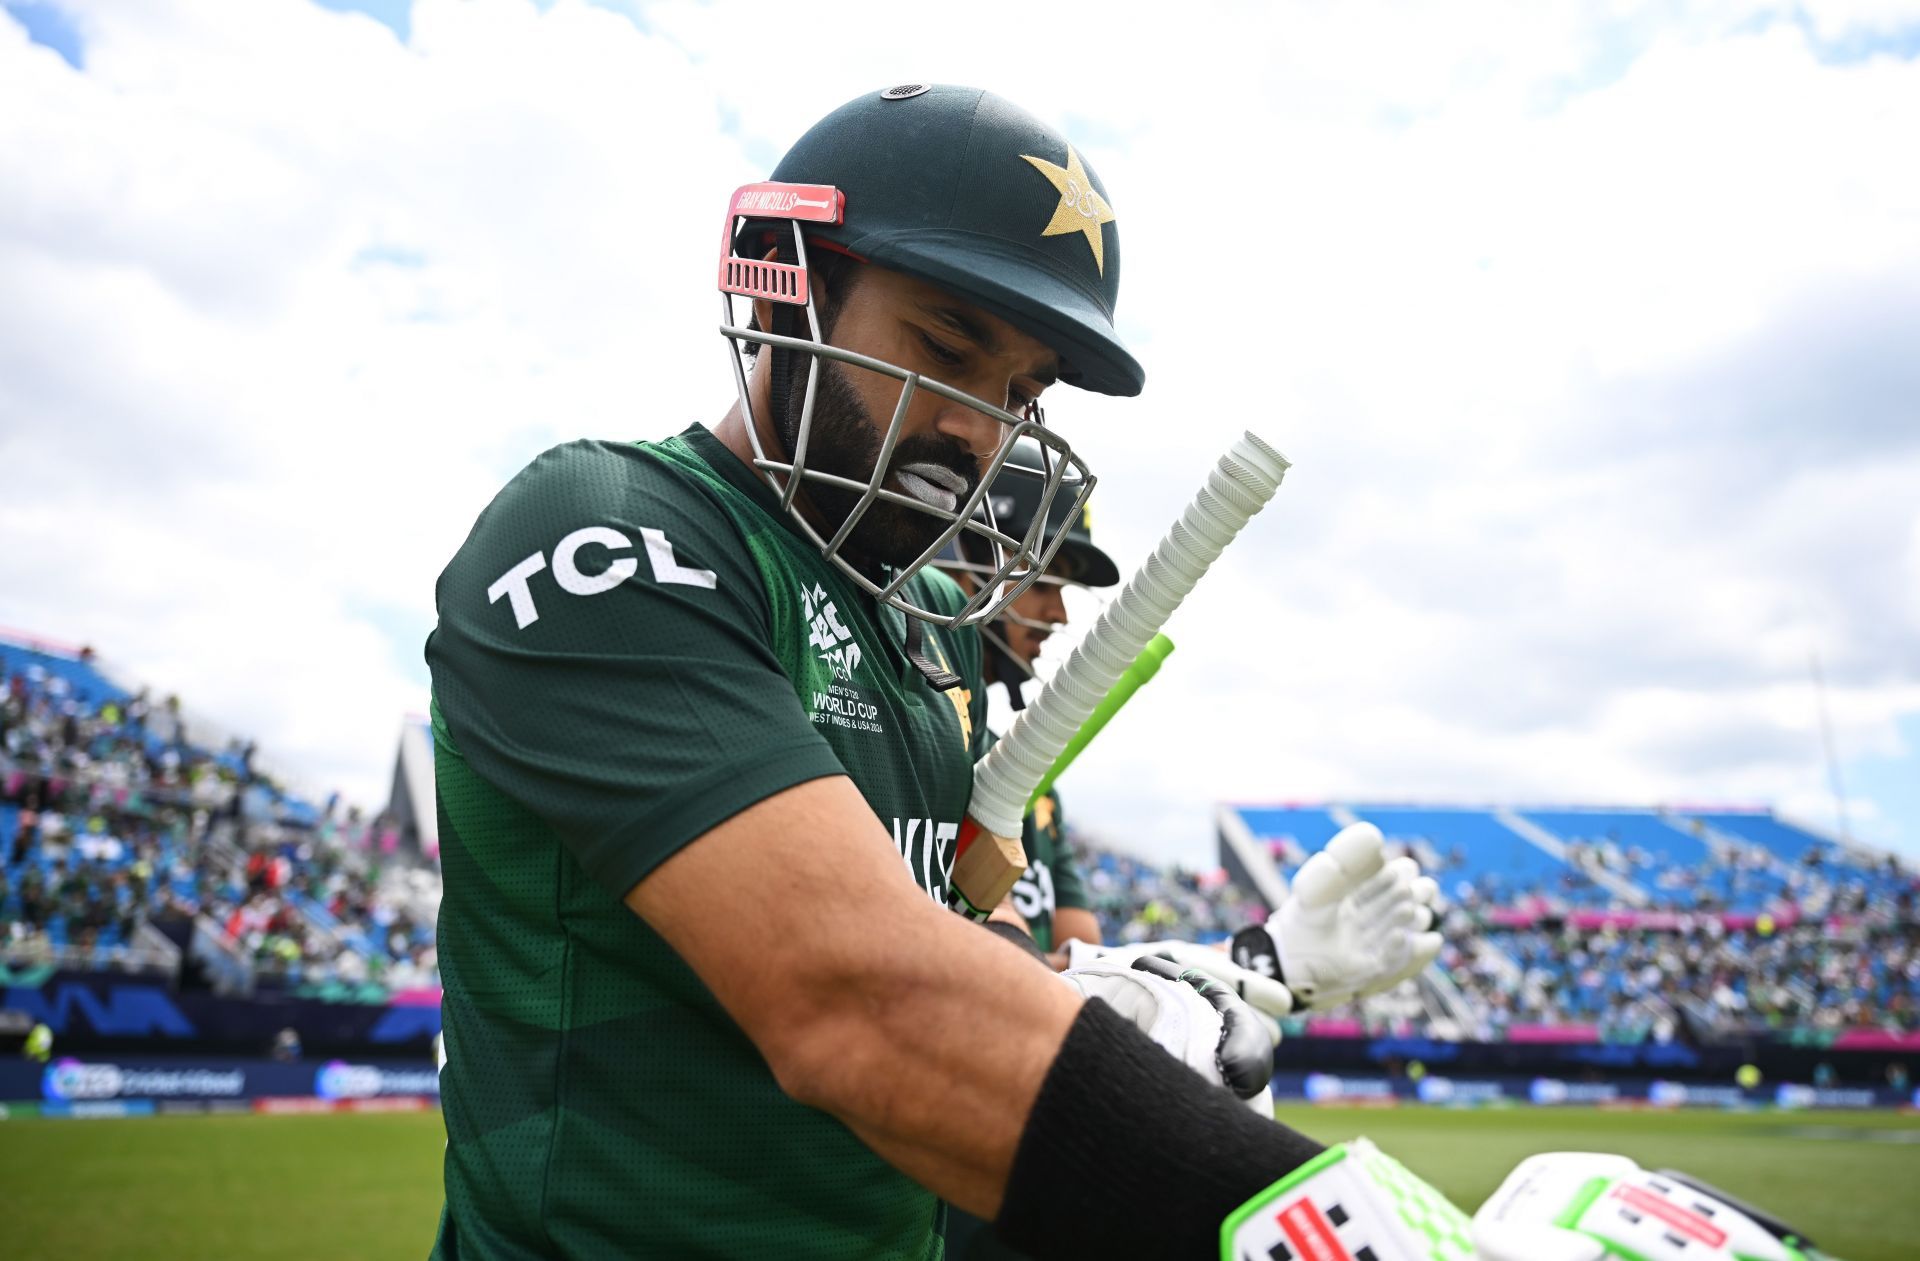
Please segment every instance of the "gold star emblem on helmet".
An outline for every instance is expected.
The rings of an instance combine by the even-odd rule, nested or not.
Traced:
[[[1061,200],[1041,235],[1053,236],[1076,232],[1083,233],[1090,246],[1098,271],[1104,276],[1104,255],[1102,225],[1115,221],[1115,213],[1093,186],[1073,148],[1068,146],[1066,168],[1033,155],[1020,155],[1060,192]]]

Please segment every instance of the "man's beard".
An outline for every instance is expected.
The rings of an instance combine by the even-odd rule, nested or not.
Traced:
[[[806,468],[865,483],[872,477],[884,435],[860,399],[841,364],[822,359],[806,455]],[[951,523],[951,518],[918,511],[877,497],[861,516],[840,549],[851,559],[902,568],[918,560]],[[902,438],[895,446],[883,487],[895,490],[893,472],[905,464],[930,463],[950,470],[965,480],[966,490],[957,497],[962,505],[979,485],[979,466],[957,440],[927,434]],[[862,492],[805,478],[800,493],[813,508],[821,534],[832,537],[858,505]],[[797,356],[787,394],[785,413],[776,419],[789,460],[796,456],[810,356]]]

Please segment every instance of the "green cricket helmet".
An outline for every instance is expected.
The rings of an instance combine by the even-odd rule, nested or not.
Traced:
[[[1098,588],[1114,586],[1121,579],[1116,564],[1093,542],[1086,498],[1071,480],[1064,481],[1060,492],[1046,503],[1038,492],[1041,482],[1036,475],[1045,456],[1039,445],[1025,439],[1019,440],[1000,474],[992,481],[984,510],[991,510],[999,528],[1010,534],[1023,535],[1043,519],[1045,536],[1059,539],[1051,566],[1035,582]],[[1033,663],[1014,649],[1005,627],[1008,622],[1053,635],[1066,630],[1065,624],[1031,618],[1013,610],[1010,600],[995,620],[980,626],[991,680],[1005,683],[1010,706],[1016,711],[1026,707],[1021,681],[1037,677]],[[963,587],[993,580],[993,570],[979,541],[963,534],[938,560],[939,567],[962,580]]]
[[[871,595],[914,616],[950,626],[991,619],[1045,570],[1066,534],[1046,531],[1062,483],[1074,488],[1080,511],[1095,479],[1033,405],[1021,416],[906,369],[826,344],[814,301],[806,251],[822,248],[918,278],[1002,319],[1052,348],[1061,358],[1061,380],[1102,393],[1137,395],[1145,377],[1113,327],[1120,264],[1117,225],[1103,185],[1063,137],[1001,98],[976,89],[914,83],[860,97],[823,118],[792,147],[767,182],[741,187],[729,204],[719,272],[726,335],[757,468],[828,559]],[[868,481],[855,484],[805,465],[818,373],[809,372],[793,452],[769,453],[763,446],[747,383],[749,347],[769,347],[774,416],[786,414],[793,356],[832,360],[899,379],[903,389]],[[1003,441],[977,483],[967,490],[902,476],[887,465],[915,392],[925,390],[1002,422]],[[876,582],[840,552],[865,509],[878,499],[937,517],[946,527],[920,557]],[[954,616],[919,608],[904,594],[904,583],[965,533],[991,550],[994,573]],[[1006,467],[1015,440],[1029,437],[1041,452],[1029,469],[1043,506],[1019,536],[999,526],[986,492]],[[809,480],[861,492],[859,506],[827,538],[796,509],[793,497]],[[769,330],[739,326],[732,315],[735,296],[769,302],[774,315]]]
[[[1058,533],[1062,538],[1048,576],[1056,581],[1097,588],[1114,586],[1121,578],[1112,558],[1095,544],[1091,536],[1090,509],[1069,475],[1046,508],[1048,537]],[[1011,535],[1024,535],[1041,514],[1044,453],[1037,444],[1024,439],[1018,442],[999,476],[990,485],[985,508],[990,509],[1000,528]],[[991,571],[975,557],[983,551],[971,538],[963,537],[939,561],[941,568],[985,579]]]

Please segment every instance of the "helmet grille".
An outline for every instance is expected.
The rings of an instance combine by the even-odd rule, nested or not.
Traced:
[[[730,256],[724,260],[721,287],[725,291],[744,296],[797,304],[806,301],[804,269],[794,264],[761,261]]]

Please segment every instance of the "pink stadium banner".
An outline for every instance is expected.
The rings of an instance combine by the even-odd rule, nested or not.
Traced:
[[[1506,1041],[1513,1043],[1538,1044],[1587,1044],[1601,1042],[1600,1030],[1594,1025],[1546,1025],[1514,1024],[1506,1029]]]
[[[1770,921],[1769,930],[1792,927],[1800,923],[1803,917],[1796,906],[1779,906],[1765,912],[1657,911],[1620,910],[1557,912],[1536,902],[1527,906],[1496,909],[1487,913],[1486,920],[1496,928],[1531,928],[1544,919],[1557,917],[1570,927],[1582,931],[1609,929],[1635,929],[1655,931],[1680,931],[1713,920],[1728,930],[1753,930],[1764,917]],[[1829,927],[1845,927],[1845,921],[1828,920]]]
[[[1840,1033],[1832,1044],[1834,1048],[1843,1050],[1920,1052],[1920,1031],[1901,1033],[1883,1030],[1857,1029]]]
[[[398,990],[391,992],[387,1001],[389,1006],[424,1007],[439,1007],[442,1001],[442,989],[437,986]]]

